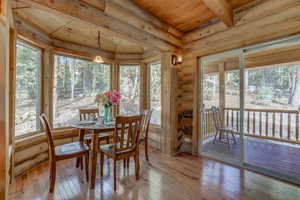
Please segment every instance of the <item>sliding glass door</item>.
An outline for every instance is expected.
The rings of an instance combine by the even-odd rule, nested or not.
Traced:
[[[300,145],[299,116],[300,94],[300,39],[291,39],[293,40],[280,41],[248,49],[245,50],[245,104],[246,108],[245,113],[245,131],[246,135],[245,140],[245,164],[248,166],[269,174],[292,181],[300,183]]]
[[[233,164],[251,169],[293,182],[300,183],[300,122],[299,118],[300,104],[300,35],[248,47],[201,58],[199,65],[201,72],[200,82],[201,86],[200,99],[201,110],[200,143],[200,152],[204,155]]]

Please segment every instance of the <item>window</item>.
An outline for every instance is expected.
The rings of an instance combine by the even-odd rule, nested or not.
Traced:
[[[300,76],[300,61],[295,63],[291,63],[275,65],[268,66],[245,70],[245,108],[276,109],[287,109],[298,110],[300,103],[299,99],[300,93],[300,88],[299,84]]]
[[[152,63],[149,65],[150,69],[150,108],[154,110],[153,111],[151,119],[151,124],[160,125],[161,123],[161,66],[160,62],[155,62],[157,63]]]
[[[226,72],[225,75],[225,107],[228,108],[239,108],[240,100],[240,75],[239,71],[233,71],[231,72]]]
[[[140,77],[139,66],[137,65],[121,65],[120,68],[120,91],[121,95],[120,108],[120,114],[134,114],[138,112],[139,112],[140,104]]]
[[[100,64],[83,60],[67,57],[63,56],[55,55],[54,60],[54,76],[53,99],[53,124],[54,128],[65,127],[70,126],[72,122],[79,120],[78,108],[83,108],[96,107],[94,100],[96,94],[104,92],[110,89],[110,65],[106,64]]]
[[[35,132],[39,130],[39,122],[38,118],[40,105],[39,103],[40,89],[40,77],[41,55],[41,50],[20,42],[18,40],[16,47],[16,81],[15,104],[15,135],[18,136],[28,133]]]
[[[205,108],[210,108],[213,106],[219,106],[219,78],[218,74],[204,74],[203,81],[203,99],[205,106]]]

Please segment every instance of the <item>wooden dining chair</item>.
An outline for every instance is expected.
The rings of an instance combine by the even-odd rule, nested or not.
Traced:
[[[97,108],[93,109],[79,109],[80,121],[87,120],[89,120],[89,117],[93,115],[95,117],[100,117],[99,114],[99,109]],[[104,133],[99,135],[99,140],[101,141],[105,140],[108,145],[110,141],[111,136],[112,138],[112,133]],[[91,135],[87,133],[86,135],[85,133],[85,137],[84,139],[88,145],[89,146],[91,142]]]
[[[115,130],[113,134],[113,144],[104,145],[100,146],[100,174],[102,178],[103,176],[104,155],[106,155],[109,159],[113,159],[113,168],[114,190],[116,190],[116,162],[120,160],[124,160],[131,157],[134,157],[135,163],[135,175],[137,180],[139,180],[139,167],[140,169],[139,160],[139,139],[143,121],[145,115],[139,115],[135,116],[117,116],[116,121],[116,126]]]
[[[151,110],[143,110],[142,109],[141,114],[144,115],[144,116],[141,129],[141,133],[139,139],[139,147],[143,142],[145,145],[145,149],[144,147],[145,152],[145,156],[147,161],[149,162],[148,145],[148,135],[151,118],[153,110],[154,109],[149,109]],[[124,168],[129,168],[130,160],[130,158],[128,158],[124,160]]]
[[[98,118],[100,117],[99,113],[99,109],[97,108],[93,108],[91,109],[79,109],[79,113],[80,121],[89,120],[90,117],[93,116],[92,118]],[[103,134],[99,134],[99,140],[98,144],[100,144],[100,141],[106,141],[107,144],[111,143],[110,142],[110,138],[112,137],[112,133],[101,133]],[[91,140],[91,134],[90,132],[86,132],[84,135],[84,141],[90,148]],[[77,159],[76,164],[76,168],[80,167],[79,166],[80,164],[82,170],[83,168],[83,159],[79,158],[81,159]]]
[[[222,120],[220,109],[221,108],[217,107],[213,106],[211,109],[212,111],[214,124],[216,131],[213,141],[214,144],[216,140],[218,135],[219,135],[219,141],[221,141],[222,137],[222,135],[225,135],[225,140],[228,146],[229,149],[230,147],[230,140],[232,140],[236,143],[236,141],[234,133],[233,134],[234,129],[233,127],[225,126]],[[229,138],[229,134],[231,134],[232,138],[231,139]]]
[[[154,109],[149,109],[151,110],[144,110],[141,112],[144,116],[144,119],[142,124],[142,128],[139,140],[139,146],[141,143],[145,143],[145,156],[147,161],[149,161],[148,146],[148,135],[150,123],[153,110]]]
[[[72,158],[85,157],[86,179],[88,182],[89,176],[89,148],[86,144],[79,142],[74,142],[57,146],[54,145],[53,137],[52,134],[52,130],[50,126],[47,118],[45,114],[43,112],[39,117],[44,129],[45,129],[46,133],[49,150],[50,173],[50,192],[51,194],[54,190],[56,177],[56,162],[62,160],[70,159]]]

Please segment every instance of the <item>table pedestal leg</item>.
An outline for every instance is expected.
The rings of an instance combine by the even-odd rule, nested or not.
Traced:
[[[92,150],[90,158],[90,164],[91,184],[90,188],[93,189],[95,188],[96,178],[96,170],[97,160],[98,144],[98,134],[94,133],[96,132],[94,130],[92,136],[92,140],[91,144]]]

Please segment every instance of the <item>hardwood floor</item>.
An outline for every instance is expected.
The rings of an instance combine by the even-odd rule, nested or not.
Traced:
[[[139,181],[135,181],[134,170],[134,162],[131,161],[130,168],[124,171],[122,162],[118,163],[117,179],[118,185],[116,193],[113,190],[112,161],[105,162],[104,175],[103,180],[100,180],[99,167],[97,170],[97,177],[95,190],[89,190],[89,185],[85,180],[84,172],[75,168],[75,160],[68,160],[59,162],[57,166],[57,181],[55,191],[51,196],[49,193],[49,169],[47,163],[41,164],[26,174],[17,178],[11,188],[10,193],[10,199],[14,200],[18,200],[22,199],[26,200],[57,199],[115,199],[142,199],[159,200],[163,199],[180,200],[216,200],[239,199],[248,200],[252,199],[263,200],[295,200],[300,198],[300,187],[286,183],[267,177],[245,170],[240,169],[205,158],[201,158],[187,154],[183,154],[176,157],[171,157],[164,155],[157,151],[150,149],[150,163],[146,162],[143,153],[141,156],[141,176]]]

